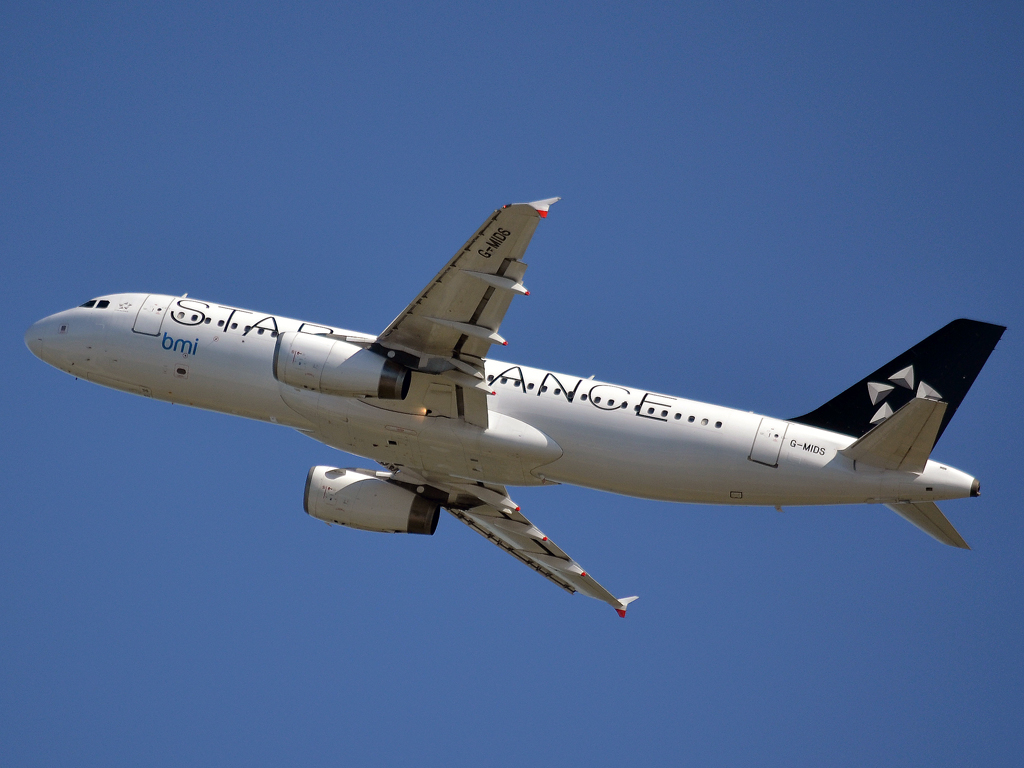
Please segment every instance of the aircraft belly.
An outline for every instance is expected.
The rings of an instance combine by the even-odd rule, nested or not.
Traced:
[[[391,466],[405,467],[425,473],[507,485],[537,485],[544,482],[530,472],[562,455],[561,448],[543,433],[527,424],[495,413],[487,431],[458,419],[399,412],[373,406],[358,398],[325,395],[281,385],[281,398],[296,412],[316,423],[315,438],[339,449]]]
[[[762,417],[758,415],[729,410],[724,428],[701,429],[699,424],[658,423],[621,413],[606,414],[581,408],[573,413],[525,398],[508,401],[518,406],[514,415],[537,425],[563,446],[564,455],[537,472],[549,480],[650,499],[701,503],[751,505],[858,503],[898,496],[900,480],[887,473],[863,469],[855,472],[852,463],[837,452],[853,439],[799,424],[790,424],[775,467],[750,460],[751,448]]]
[[[700,433],[694,428],[636,418],[630,414],[588,414],[584,411],[581,418],[571,420],[533,413],[532,418],[564,448],[564,456],[539,470],[548,479],[637,497],[681,501],[721,501],[723,487],[727,499],[729,481],[737,472],[737,461],[742,452],[726,433]]]

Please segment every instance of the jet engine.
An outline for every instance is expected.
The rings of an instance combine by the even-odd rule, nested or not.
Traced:
[[[360,396],[397,400],[404,399],[408,393],[411,380],[410,370],[388,358],[344,341],[325,336],[298,332],[280,333],[275,350],[273,370],[275,378],[282,383],[327,394],[356,397]]]
[[[311,467],[307,477],[304,500],[304,507],[307,514],[318,519],[368,531],[433,535],[438,524],[440,505],[369,470],[353,469],[340,469],[323,466]]]

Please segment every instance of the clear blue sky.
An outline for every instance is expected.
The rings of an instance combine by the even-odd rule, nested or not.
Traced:
[[[292,4],[5,5],[0,33],[0,252],[3,262],[3,501],[0,534],[0,763],[7,765],[406,765],[1013,766],[1024,752],[1024,518],[1021,501],[1024,154],[1024,7],[1020,4],[714,4],[357,4],[294,9]],[[983,497],[944,505],[974,551],[942,547],[884,508],[739,509],[661,504],[566,487],[518,491],[523,510],[615,593],[642,595],[624,622],[599,602],[564,594],[445,515],[434,538],[387,536],[325,527],[302,514],[302,485],[309,465],[369,466],[284,429],[138,398],[77,381],[32,358],[21,338],[32,321],[105,292],[146,291],[189,295],[370,332],[381,331],[495,206],[562,195],[528,251],[530,297],[515,302],[503,326],[507,359],[781,416],[805,413],[957,316],[1010,326],[934,454],[982,479]]]

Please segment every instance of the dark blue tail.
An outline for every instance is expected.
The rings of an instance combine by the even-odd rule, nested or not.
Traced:
[[[1005,326],[958,318],[812,412],[789,420],[853,436],[859,438],[916,396],[942,400],[948,404],[936,440],[940,437],[1005,330]]]

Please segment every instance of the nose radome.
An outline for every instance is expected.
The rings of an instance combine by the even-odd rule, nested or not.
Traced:
[[[33,354],[37,357],[42,358],[41,354],[44,346],[44,321],[38,321],[31,326],[26,332],[24,338],[26,345]]]
[[[63,358],[67,350],[67,336],[63,335],[68,327],[68,319],[65,313],[59,313],[42,319],[33,324],[27,331],[24,338],[26,345],[34,355],[48,364],[58,367],[62,367]]]

